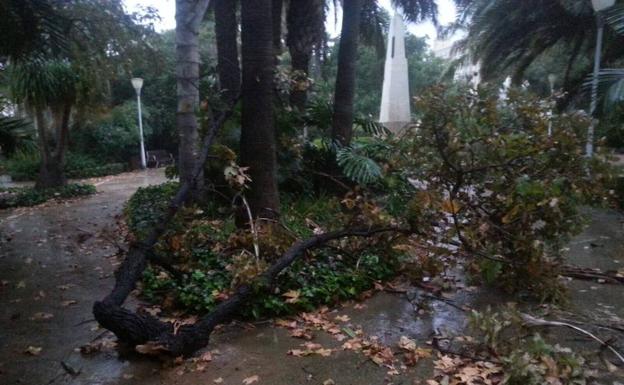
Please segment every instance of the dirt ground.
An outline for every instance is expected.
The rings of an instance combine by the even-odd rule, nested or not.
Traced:
[[[273,327],[270,322],[228,325],[215,334],[207,351],[213,359],[199,370],[197,363],[186,362],[176,366],[165,366],[160,362],[112,348],[87,355],[80,352],[80,347],[93,341],[114,341],[94,321],[91,312],[92,301],[103,297],[113,285],[113,272],[117,264],[116,218],[122,211],[124,203],[138,187],[162,183],[165,179],[162,170],[149,170],[93,180],[99,190],[95,196],[62,203],[55,202],[32,208],[9,210],[0,213],[0,384],[243,384],[246,379],[252,383],[273,385],[320,384],[352,385],[361,384],[413,384],[431,377],[433,367],[427,359],[397,376],[388,376],[388,369],[375,364],[361,354],[339,349],[340,344],[325,333],[317,333],[313,341],[329,348],[338,348],[329,356],[295,357],[286,353],[290,350],[300,348],[301,340],[291,338],[286,329]],[[430,311],[419,314],[405,295],[378,293],[361,304],[346,304],[329,312],[330,317],[347,316],[344,326],[354,329],[361,327],[367,335],[376,336],[384,343],[395,344],[401,336],[408,336],[423,345],[435,335],[460,334],[466,327],[466,313],[442,301],[430,302]],[[571,243],[569,255],[573,263],[610,269],[624,268],[624,218],[618,212],[592,212],[592,225]],[[621,286],[575,281],[568,284],[574,293],[570,311],[588,318],[599,319],[624,317],[624,290]],[[491,292],[461,288],[451,297],[454,303],[479,308],[505,301],[504,297]],[[563,342],[578,343],[578,336],[566,333],[552,334]],[[583,349],[598,351],[598,344],[582,339]],[[617,380],[609,379],[605,384],[618,385]]]

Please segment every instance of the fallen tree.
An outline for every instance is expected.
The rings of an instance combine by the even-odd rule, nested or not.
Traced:
[[[146,353],[162,352],[175,356],[191,354],[208,344],[210,335],[216,326],[230,320],[241,306],[257,292],[261,290],[269,290],[280,273],[290,265],[307,250],[315,248],[333,240],[348,237],[366,237],[385,232],[396,232],[409,233],[406,229],[392,227],[376,228],[348,229],[320,234],[294,244],[272,265],[252,283],[239,286],[233,295],[219,305],[211,312],[192,325],[178,325],[168,322],[163,322],[152,316],[137,314],[121,307],[123,300],[119,304],[120,297],[115,297],[115,289],[108,297],[94,305],[94,314],[101,325],[111,331],[122,341],[131,345],[141,345],[137,350]],[[145,268],[145,263],[139,264],[141,260],[145,261],[145,251],[139,254],[129,254],[125,264],[120,268],[115,288],[122,287],[128,292],[130,279],[137,278],[141,275],[134,272]]]
[[[180,325],[176,323],[164,322],[148,314],[139,314],[123,307],[125,301],[141,277],[149,262],[158,264],[162,262],[153,253],[153,247],[166,230],[168,225],[189,197],[189,193],[197,184],[217,133],[231,114],[233,109],[230,109],[213,122],[204,139],[199,159],[190,182],[183,181],[177,193],[172,199],[164,216],[151,230],[145,238],[131,244],[126,257],[115,274],[115,286],[107,296],[93,305],[93,313],[95,318],[101,326],[113,332],[121,342],[137,347],[138,351],[145,353],[165,353],[174,356],[189,355],[208,344],[210,335],[216,326],[229,321],[246,301],[260,290],[269,290],[281,272],[288,267],[307,250],[313,249],[333,240],[349,237],[366,237],[385,232],[412,233],[408,229],[395,227],[357,228],[324,233],[295,243],[265,271],[251,283],[239,286],[229,298],[220,304],[211,312],[192,325]]]

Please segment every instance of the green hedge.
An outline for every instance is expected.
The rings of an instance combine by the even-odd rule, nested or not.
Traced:
[[[37,205],[45,202],[51,199],[65,199],[75,197],[91,195],[95,193],[96,189],[93,185],[83,184],[69,184],[62,187],[39,190],[32,187],[0,189],[0,209],[16,207],[31,206]]]
[[[97,160],[88,155],[71,153],[68,153],[66,159],[65,173],[68,178],[87,178],[118,174],[125,171],[125,165],[121,163],[102,164]],[[18,153],[3,163],[3,170],[9,174],[14,181],[22,181],[35,180],[38,174],[40,166],[40,156],[36,153]]]

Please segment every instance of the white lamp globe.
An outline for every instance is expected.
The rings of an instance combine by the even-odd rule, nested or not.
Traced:
[[[134,88],[137,92],[141,90],[143,83],[143,79],[141,78],[132,78],[131,81]]]
[[[611,7],[615,4],[615,0],[592,0],[592,5],[594,9],[596,12],[600,12],[607,9]]]

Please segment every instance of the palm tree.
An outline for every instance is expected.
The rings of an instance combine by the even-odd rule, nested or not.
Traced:
[[[176,71],[177,93],[177,106],[176,125],[180,141],[179,146],[179,173],[181,181],[190,183],[193,178],[193,174],[199,153],[199,140],[197,115],[199,104],[199,68],[200,64],[199,53],[199,27],[209,4],[209,0],[176,0]],[[197,186],[197,192],[201,186]]]
[[[606,107],[610,107],[617,103],[624,101],[624,68],[613,68],[609,69],[603,69],[600,73],[599,78],[600,90]],[[606,19],[610,26],[619,34],[624,36],[624,5],[617,5],[607,12]],[[587,81],[587,86],[590,86],[591,81]]]
[[[563,81],[565,91],[577,91],[585,74],[589,71],[589,63],[576,71],[580,76],[573,76],[573,69],[580,64],[578,59],[585,57],[592,57],[596,30],[594,12],[590,2],[585,0],[555,1],[533,0],[518,1],[510,0],[457,0],[459,11],[458,25],[467,29],[467,37],[457,46],[470,54],[472,60],[481,64],[481,75],[486,81],[511,74],[513,83],[518,84],[522,82],[524,74],[531,64],[551,53],[553,49],[559,49],[565,53],[567,64],[561,71],[565,74]],[[604,62],[608,64],[624,55],[623,40],[609,31],[605,40],[605,49]]]
[[[52,51],[62,51],[68,48],[67,32],[71,25],[71,21],[59,12],[50,1],[36,0],[1,0],[0,5],[0,12],[3,16],[0,20],[0,62],[7,58],[13,61],[34,56],[36,54],[48,54]]]
[[[364,0],[344,0],[343,5],[343,15],[338,57],[338,67],[335,87],[334,100],[334,108],[332,120],[332,138],[344,146],[349,146],[352,136],[353,114],[353,102],[355,91],[355,83],[356,61],[362,9]]]
[[[63,173],[71,113],[76,99],[79,79],[68,61],[37,59],[12,65],[9,76],[11,93],[15,102],[24,104],[33,118],[37,133],[41,158],[41,165],[36,184],[36,188],[46,188],[62,186],[67,182]]]
[[[287,15],[287,20],[288,32],[286,41],[289,51],[291,59],[292,77],[293,84],[290,92],[290,104],[302,111],[305,106],[307,98],[307,82],[310,62],[312,53],[315,46],[319,47],[322,43],[325,37],[324,23],[325,19],[325,0],[290,0]]]
[[[215,31],[217,46],[217,63],[220,87],[223,92],[224,98],[228,104],[233,101],[240,91],[240,67],[238,53],[238,24],[236,15],[237,1],[233,0],[214,0],[215,24]]]
[[[272,7],[271,0],[241,0],[242,36],[242,122],[240,144],[241,164],[249,168],[249,174],[252,180],[249,195],[249,203],[254,217],[275,217],[279,209],[279,197],[277,183],[276,148],[273,111],[274,75],[275,66],[273,38]]]

